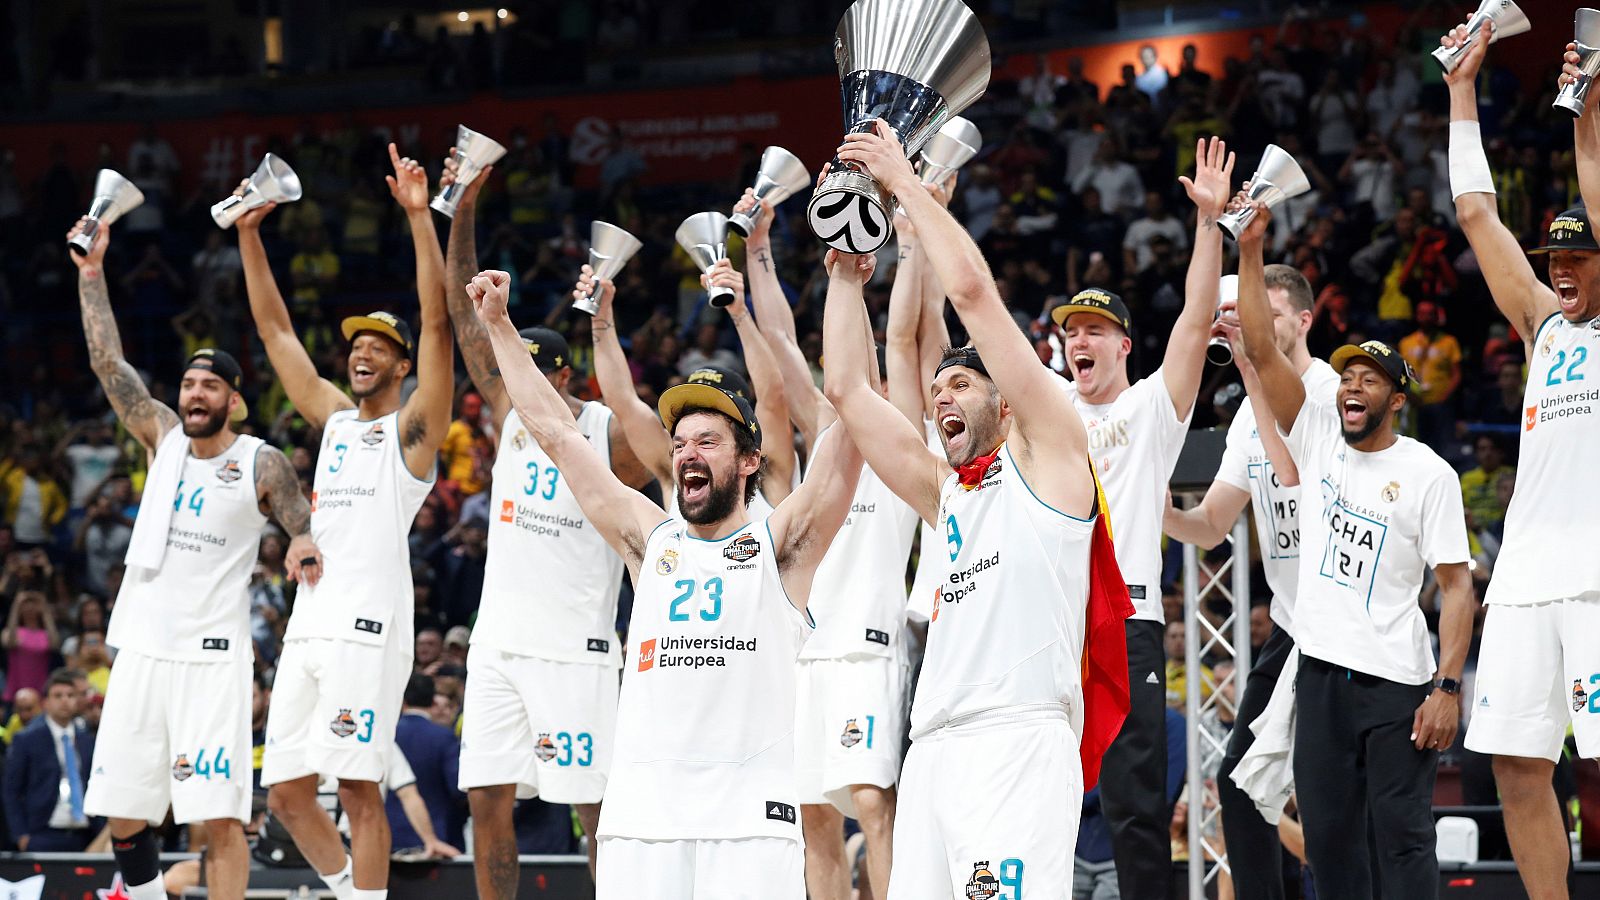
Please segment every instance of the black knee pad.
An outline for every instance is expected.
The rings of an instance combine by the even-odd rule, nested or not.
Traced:
[[[144,885],[160,877],[159,841],[154,831],[147,826],[134,835],[124,839],[113,839],[112,846],[114,855],[125,882],[129,885]]]

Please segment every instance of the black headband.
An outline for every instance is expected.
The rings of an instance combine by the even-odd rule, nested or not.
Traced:
[[[962,366],[975,370],[986,377],[990,376],[977,351],[972,345],[959,348],[952,349],[940,362],[936,368],[935,377],[947,368],[955,366]]]

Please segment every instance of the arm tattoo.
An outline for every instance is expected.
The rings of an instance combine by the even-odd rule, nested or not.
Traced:
[[[152,448],[161,435],[178,424],[178,417],[171,409],[153,399],[136,370],[123,358],[121,338],[111,308],[103,271],[87,268],[79,276],[81,316],[92,368],[99,379],[112,407],[127,428]]]
[[[292,538],[309,532],[310,507],[301,492],[297,474],[283,452],[272,446],[263,444],[258,450],[256,461],[256,483],[258,494],[270,510],[270,514]]]
[[[450,231],[446,275],[448,282],[446,286],[447,306],[458,343],[471,380],[482,394],[497,393],[501,380],[494,363],[493,351],[485,328],[478,319],[464,286],[478,273],[472,210],[459,210],[459,224],[453,223]]]
[[[761,263],[763,270],[769,272],[771,271],[770,262],[770,257],[767,249],[763,247],[757,250],[757,260]]]

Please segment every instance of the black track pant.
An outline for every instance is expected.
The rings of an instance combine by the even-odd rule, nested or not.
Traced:
[[[1167,773],[1165,655],[1162,641],[1164,626],[1159,621],[1129,620],[1126,625],[1130,680],[1130,711],[1119,734],[1104,754],[1100,778],[1101,805],[1110,833],[1121,895],[1126,898],[1168,898],[1172,873],[1170,831],[1172,804],[1166,795]]]
[[[1293,638],[1280,627],[1275,626],[1252,665],[1241,695],[1241,700],[1227,749],[1216,777],[1227,854],[1237,900],[1283,900],[1285,893],[1282,868],[1283,850],[1277,826],[1264,820],[1250,797],[1236,786],[1230,776],[1240,761],[1253,744],[1255,736],[1250,726],[1265,710],[1286,660],[1294,646]]]

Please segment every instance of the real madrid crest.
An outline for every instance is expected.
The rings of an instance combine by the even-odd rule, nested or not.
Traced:
[[[675,570],[677,565],[678,555],[676,551],[670,548],[663,550],[662,555],[656,560],[655,569],[658,575],[671,575]]]
[[[1382,490],[1380,495],[1385,502],[1393,503],[1397,501],[1400,491],[1400,485],[1394,481],[1390,481]]]
[[[513,449],[520,452],[527,446],[527,435],[525,429],[519,428],[512,440]]]

